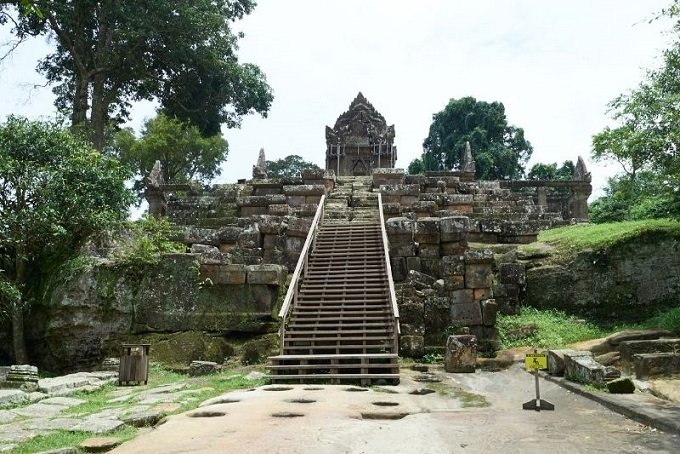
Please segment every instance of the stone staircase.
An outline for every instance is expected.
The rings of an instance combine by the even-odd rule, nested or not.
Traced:
[[[367,385],[373,383],[399,383],[396,325],[390,299],[390,292],[377,205],[377,197],[373,199],[359,177],[355,177],[358,181],[344,178],[326,204],[324,220],[315,240],[315,246],[309,257],[306,273],[284,332],[282,354],[271,358],[269,379],[273,382],[297,381],[302,382],[321,381],[335,383],[350,381]]]

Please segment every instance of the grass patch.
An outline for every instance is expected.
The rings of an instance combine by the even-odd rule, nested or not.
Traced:
[[[562,348],[569,344],[581,341],[608,336],[612,331],[605,330],[591,323],[580,320],[555,309],[543,310],[527,307],[522,307],[520,315],[507,316],[499,315],[497,321],[502,349],[519,347],[554,348]]]
[[[673,237],[680,239],[680,222],[668,219],[656,219],[652,220],[633,221],[598,224],[581,224],[557,228],[541,231],[538,237],[538,241],[551,244],[561,253],[575,254],[584,249],[605,250],[640,237],[651,235],[657,238],[661,235]]]
[[[38,436],[28,441],[21,444],[11,451],[14,454],[26,454],[54,450],[62,448],[76,447],[85,440],[97,436],[90,433],[84,432],[72,432],[61,430],[52,433],[46,436]],[[112,436],[120,439],[121,443],[132,439],[138,434],[138,429],[127,426],[126,427],[106,436]]]
[[[680,306],[666,311],[661,311],[656,315],[641,324],[642,327],[648,329],[658,329],[667,330],[677,335],[680,335]]]

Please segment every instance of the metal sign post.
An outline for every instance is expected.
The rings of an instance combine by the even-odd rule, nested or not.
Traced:
[[[525,359],[525,367],[527,370],[534,369],[535,383],[536,397],[530,401],[523,404],[523,409],[528,410],[533,410],[537,411],[544,410],[554,410],[554,404],[540,398],[539,377],[539,369],[547,369],[547,355],[543,353],[539,354],[535,349],[533,354],[526,354]]]

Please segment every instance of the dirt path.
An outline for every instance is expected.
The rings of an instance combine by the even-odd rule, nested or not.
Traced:
[[[680,453],[680,437],[652,430],[542,379],[541,396],[554,404],[557,410],[539,412],[522,410],[522,403],[534,397],[534,378],[516,365],[502,372],[478,372],[474,374],[448,374],[438,371],[439,383],[416,382],[419,373],[402,369],[402,382],[399,386],[357,391],[357,387],[300,385],[269,387],[227,394],[196,410],[169,418],[164,424],[112,451],[119,454],[145,453],[211,453],[220,452],[257,453],[372,453],[504,453]],[[428,387],[437,391],[426,395],[409,394],[417,389]]]

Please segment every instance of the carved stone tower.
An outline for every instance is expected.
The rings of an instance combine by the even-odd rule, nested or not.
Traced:
[[[350,105],[348,110],[339,116],[333,128],[326,126],[326,169],[335,171],[337,176],[350,175],[356,176],[363,175],[371,175],[373,168],[393,168],[397,158],[397,148],[393,144],[395,133],[394,125],[388,126],[384,118],[367,100],[360,91]]]

